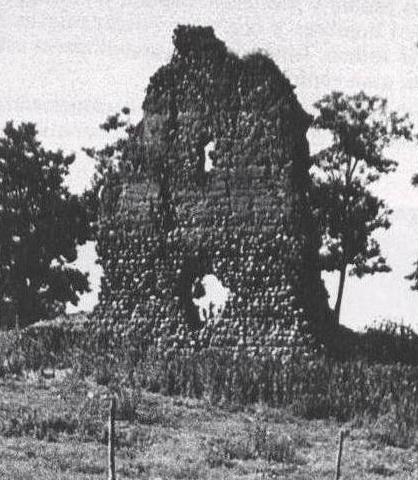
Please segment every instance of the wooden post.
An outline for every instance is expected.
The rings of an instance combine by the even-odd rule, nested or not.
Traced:
[[[116,480],[115,465],[115,414],[116,404],[115,399],[113,395],[110,404],[109,412],[108,429],[108,480]]]
[[[337,457],[336,462],[336,471],[335,480],[339,480],[341,475],[340,468],[341,470],[341,461],[343,446],[344,436],[344,432],[342,429],[339,434],[339,445]]]
[[[21,336],[20,335],[20,317],[18,311],[17,302],[14,302],[13,304],[14,308],[15,320],[15,332],[17,337]]]

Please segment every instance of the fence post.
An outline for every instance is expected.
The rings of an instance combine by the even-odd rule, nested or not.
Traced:
[[[115,414],[116,404],[115,399],[112,395],[109,411],[108,428],[108,480],[116,480],[115,465]]]
[[[17,335],[19,335],[20,331],[20,326],[19,315],[16,309],[15,318],[15,330]]]
[[[344,435],[344,431],[340,429],[339,438],[339,445],[336,462],[336,471],[335,480],[339,480],[341,475],[341,460],[343,447]]]

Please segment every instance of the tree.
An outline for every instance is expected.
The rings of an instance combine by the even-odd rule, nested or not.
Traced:
[[[412,284],[410,288],[413,290],[417,290],[418,292],[418,261],[414,262],[414,271],[409,274],[409,275],[405,276],[406,279],[412,281]],[[418,174],[415,174],[412,178],[411,182],[413,186],[418,187]],[[418,136],[416,138],[418,141]]]
[[[106,209],[108,212],[114,208],[117,202],[117,198],[121,193],[122,189],[121,182],[121,175],[128,175],[135,172],[138,165],[135,164],[141,152],[136,151],[140,148],[133,138],[137,132],[138,126],[131,125],[130,118],[130,109],[127,107],[123,107],[120,112],[108,116],[105,122],[99,126],[103,130],[108,133],[113,133],[116,138],[114,142],[100,149],[92,148],[83,148],[84,152],[95,161],[95,170],[90,188],[85,191],[83,195],[83,203],[86,207],[91,222],[96,222],[98,218],[99,206]],[[124,133],[121,137],[121,129]]]
[[[23,123],[16,128],[12,122],[8,122],[3,131],[4,135],[0,137],[0,322],[4,317],[3,313],[11,305],[22,327],[43,318],[49,318],[58,311],[63,311],[67,300],[76,305],[79,299],[78,294],[89,291],[87,275],[68,265],[77,258],[76,246],[84,244],[89,235],[89,225],[86,211],[79,197],[70,193],[64,183],[64,178],[75,159],[74,155],[64,156],[62,152],[45,150],[37,139],[37,133],[34,123]]]
[[[319,219],[322,237],[322,245],[320,255],[323,270],[332,271],[339,270],[339,281],[337,297],[334,309],[335,324],[339,325],[340,313],[347,271],[351,264],[350,274],[360,277],[364,275],[391,271],[373,234],[379,228],[387,229],[391,226],[389,219],[391,211],[383,200],[374,195],[370,187],[384,175],[396,170],[397,162],[385,156],[385,150],[393,140],[400,139],[412,140],[412,127],[408,115],[400,116],[397,112],[387,112],[387,101],[377,96],[368,96],[363,92],[353,95],[346,95],[340,92],[332,92],[313,105],[320,111],[313,124],[316,129],[328,130],[332,135],[332,143],[313,157],[315,168],[313,173],[314,185],[312,192],[312,200]]]

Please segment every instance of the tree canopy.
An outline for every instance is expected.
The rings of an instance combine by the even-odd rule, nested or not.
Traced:
[[[43,148],[37,137],[37,131],[34,123],[23,123],[17,126],[8,121],[0,138],[0,322],[6,322],[6,312],[18,314],[19,322],[23,327],[42,318],[47,318],[65,309],[65,303],[69,301],[76,305],[79,299],[79,294],[89,291],[87,275],[68,265],[77,258],[77,246],[85,243],[89,236],[90,228],[86,211],[79,197],[70,193],[64,182],[65,177],[69,172],[69,168],[75,159],[74,155],[65,156],[61,150],[54,152]]]
[[[406,279],[411,281],[412,282],[411,287],[412,290],[414,290],[418,291],[418,261],[417,261],[412,265],[414,265],[414,269],[410,274],[405,277]],[[412,178],[411,182],[413,186],[418,187],[418,174],[415,174]],[[418,135],[417,138],[418,140]]]
[[[136,162],[140,155],[137,144],[134,140],[134,137],[137,127],[131,124],[130,119],[130,109],[124,106],[121,111],[107,117],[105,121],[99,127],[109,134],[119,132],[117,138],[111,143],[106,145],[100,149],[89,147],[83,149],[86,154],[95,161],[95,169],[90,188],[85,191],[83,195],[83,204],[87,207],[90,222],[96,222],[98,217],[98,213],[100,206],[107,211],[112,211],[121,192],[121,176],[134,173],[136,166]]]
[[[382,176],[395,171],[397,167],[397,162],[387,157],[385,150],[393,140],[401,139],[412,140],[413,127],[408,116],[387,110],[387,100],[377,96],[369,96],[362,91],[353,95],[347,95],[341,92],[333,92],[319,100],[314,106],[320,111],[313,123],[315,128],[329,131],[332,135],[332,144],[312,157],[316,168],[313,174],[314,182],[312,198],[320,223],[322,238],[320,253],[323,270],[340,272],[338,293],[334,310],[335,322],[339,322],[341,305],[348,265],[352,267],[348,273],[361,277],[366,274],[391,271],[373,234],[379,228],[387,229],[391,226],[389,218],[391,211],[383,199],[377,197],[371,188]]]

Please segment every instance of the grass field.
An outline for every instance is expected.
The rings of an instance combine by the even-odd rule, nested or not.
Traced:
[[[407,449],[386,446],[379,440],[378,425],[360,428],[358,422],[342,425],[332,420],[305,420],[295,417],[283,409],[272,409],[258,404],[244,408],[232,405],[212,405],[207,401],[142,392],[119,402],[116,425],[117,441],[116,461],[118,479],[226,479],[334,479],[338,432],[342,428],[350,428],[345,440],[342,463],[342,479],[409,479],[418,477],[418,453],[415,444]],[[105,479],[107,474],[106,423],[108,392],[106,387],[97,385],[90,379],[81,379],[69,372],[60,372],[53,378],[47,379],[37,374],[26,374],[24,378],[0,378],[0,478],[6,480],[34,479],[59,479],[66,480]]]

